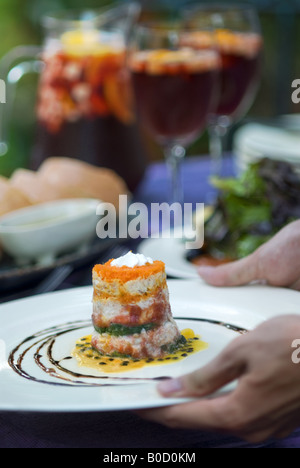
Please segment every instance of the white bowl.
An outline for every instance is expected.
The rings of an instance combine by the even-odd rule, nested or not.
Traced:
[[[68,199],[37,205],[14,211],[0,218],[0,243],[4,251],[15,259],[18,264],[26,264],[34,262],[40,264],[46,265],[52,263],[58,255],[78,250],[86,247],[91,240],[96,236],[97,217],[96,210],[101,201],[93,199]]]

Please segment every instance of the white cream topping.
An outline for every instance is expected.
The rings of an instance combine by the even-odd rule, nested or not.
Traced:
[[[130,268],[137,266],[143,266],[149,263],[152,264],[153,262],[152,258],[146,257],[142,254],[135,254],[130,251],[128,253],[118,258],[113,260],[111,263],[112,266],[122,267],[123,266],[132,267]]]

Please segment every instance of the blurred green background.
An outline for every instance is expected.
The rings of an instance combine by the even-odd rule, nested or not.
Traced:
[[[291,83],[293,79],[300,78],[300,59],[297,48],[300,43],[299,13],[300,9],[299,1],[293,0],[248,0],[248,2],[256,5],[259,11],[265,44],[265,53],[264,68],[259,92],[247,118],[268,118],[280,114],[298,112],[297,106],[293,105],[291,101]],[[40,25],[40,20],[43,15],[53,10],[85,8],[97,8],[107,4],[107,0],[35,0],[0,0],[0,59],[15,47],[24,44],[31,44],[41,45],[43,38],[43,32]],[[9,143],[9,149],[6,155],[0,157],[0,174],[9,176],[16,167],[26,167],[34,136],[35,112],[35,98],[38,76],[33,74],[22,78],[18,86],[16,98],[13,103],[1,104],[2,108],[1,125],[6,124],[9,131],[7,136]],[[205,132],[188,151],[189,155],[208,153],[207,136]],[[188,3],[183,0],[162,0],[158,3],[174,7]],[[153,0],[144,0],[143,5],[153,4]],[[161,158],[159,151],[153,158]],[[5,75],[0,78],[6,80]],[[241,0],[236,3],[245,3]]]

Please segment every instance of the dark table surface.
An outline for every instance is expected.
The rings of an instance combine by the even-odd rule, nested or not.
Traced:
[[[54,413],[0,412],[0,448],[78,448],[127,449],[141,448],[148,449],[172,449],[227,448],[250,448],[254,447],[275,448],[295,448],[300,447],[300,429],[283,440],[270,440],[262,444],[251,445],[235,437],[206,432],[167,428],[161,425],[144,420],[134,413],[129,411],[118,411],[101,413]],[[202,157],[198,158],[187,158],[182,169],[186,202],[201,202],[210,203],[212,195],[212,191],[208,180],[210,172],[210,163],[208,158]],[[150,165],[144,179],[135,194],[136,200],[146,203],[166,201],[167,195],[167,174],[163,162]],[[59,286],[60,290],[81,286],[91,285],[91,264],[75,271]],[[224,175],[231,175],[235,173],[232,157],[227,157],[224,162]],[[1,381],[0,383],[0,399],[1,397]]]

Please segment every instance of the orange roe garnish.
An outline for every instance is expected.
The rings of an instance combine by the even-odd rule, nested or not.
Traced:
[[[110,281],[119,280],[122,284],[132,280],[143,279],[148,278],[149,276],[164,272],[165,268],[165,264],[161,261],[155,261],[142,266],[129,267],[125,266],[120,267],[111,265],[112,259],[107,262],[108,263],[96,265],[93,270],[93,274],[98,275],[101,279],[109,282]]]

